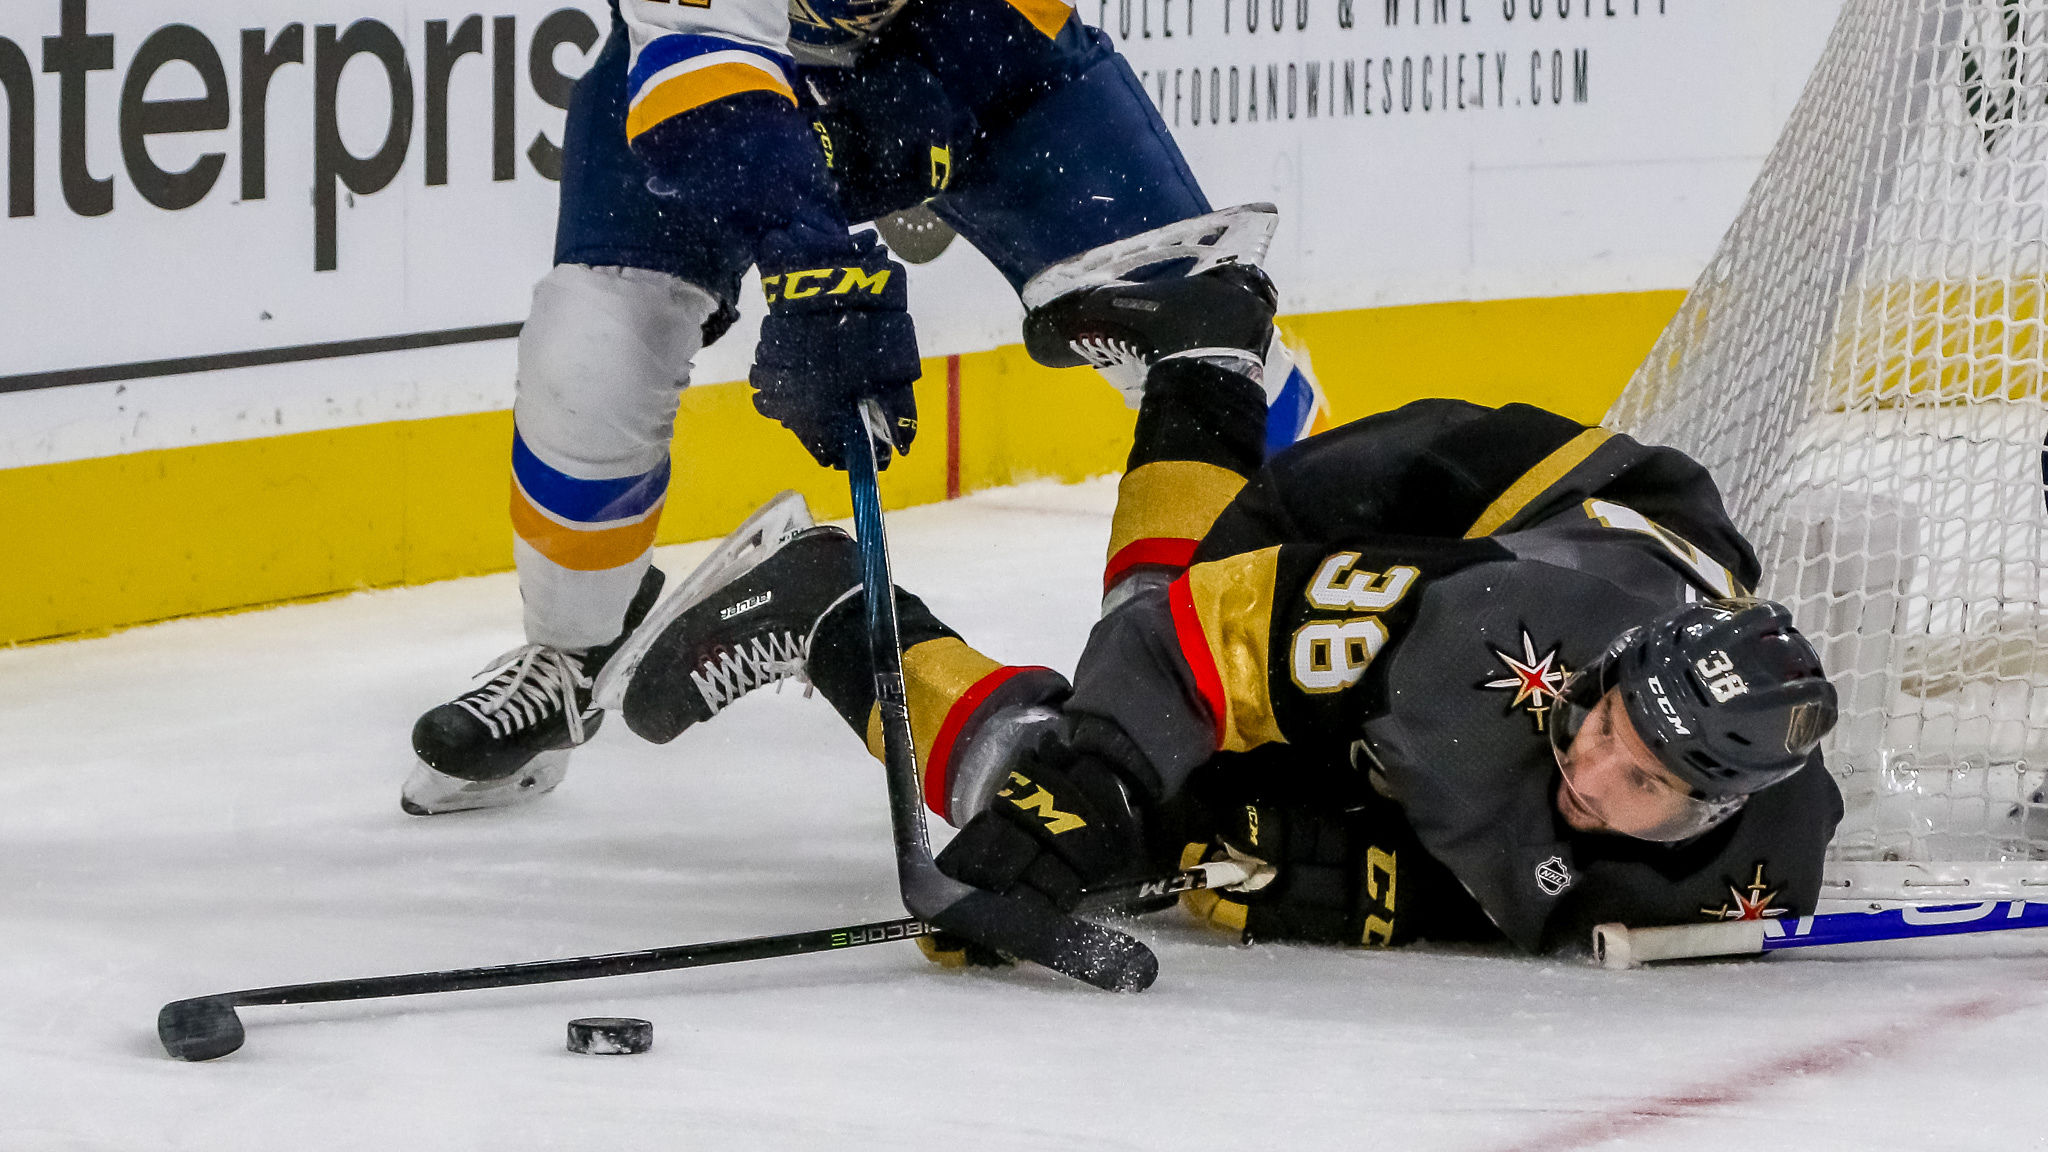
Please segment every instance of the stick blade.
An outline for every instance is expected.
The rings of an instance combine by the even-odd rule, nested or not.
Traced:
[[[232,1003],[217,997],[200,997],[168,1003],[159,1012],[157,1031],[160,1042],[169,1056],[186,1061],[206,1061],[225,1056],[239,1049],[244,1044],[245,1032]]]
[[[1026,961],[1044,966],[1100,989],[1119,992],[1141,992],[1155,981],[1159,967],[1155,955],[1141,942],[1122,932],[1020,901],[981,890],[972,890],[930,919],[932,924]]]

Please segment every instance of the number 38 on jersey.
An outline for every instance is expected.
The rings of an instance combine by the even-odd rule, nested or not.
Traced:
[[[1340,691],[1357,682],[1388,640],[1388,627],[1375,615],[1362,615],[1340,620],[1312,619],[1295,630],[1290,645],[1290,674],[1294,683],[1305,692],[1321,694]],[[1303,594],[1312,610],[1378,613],[1392,608],[1405,597],[1421,573],[1412,566],[1391,566],[1383,572],[1356,571],[1360,553],[1338,552],[1324,559]]]

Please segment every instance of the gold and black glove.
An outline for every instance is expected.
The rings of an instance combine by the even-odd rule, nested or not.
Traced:
[[[1183,906],[1205,923],[1240,934],[1247,941],[1295,941],[1383,947],[1406,940],[1406,932],[1397,937],[1400,849],[1371,843],[1362,809],[1334,809],[1247,802],[1222,811],[1213,839],[1185,846],[1182,867],[1218,859],[1252,860],[1269,864],[1277,871],[1273,881],[1256,891],[1197,891],[1182,895]]]
[[[1062,911],[1072,911],[1086,890],[1146,876],[1148,869],[1147,835],[1134,784],[1106,756],[1055,738],[1026,751],[1012,767],[1007,780],[985,810],[971,820],[936,858],[940,869],[957,880],[982,889],[1047,904]]]

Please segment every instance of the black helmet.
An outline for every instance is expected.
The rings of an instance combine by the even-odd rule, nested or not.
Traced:
[[[1814,648],[1793,625],[1789,611],[1781,604],[1763,599],[1724,599],[1688,604],[1616,638],[1594,665],[1575,675],[1562,691],[1567,705],[1586,711],[1609,689],[1618,688],[1634,728],[1660,761],[1704,799],[1730,800],[1752,794],[1797,772],[1838,719],[1837,695]]]

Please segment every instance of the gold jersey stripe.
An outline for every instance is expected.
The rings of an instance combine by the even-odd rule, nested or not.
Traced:
[[[1125,474],[1119,483],[1107,557],[1113,559],[1125,548],[1139,539],[1172,539],[1201,540],[1221,512],[1245,485],[1245,477],[1228,469],[1197,461],[1171,460],[1145,464]]]
[[[1612,433],[1602,428],[1588,428],[1554,451],[1520,477],[1492,502],[1464,535],[1465,540],[1484,537],[1498,530],[1593,453]]]
[[[931,767],[931,752],[951,708],[969,689],[1003,665],[953,637],[942,637],[917,644],[903,652],[903,666],[907,701],[921,781]],[[880,709],[878,704],[871,708],[865,735],[868,749],[878,760],[885,758]]]
[[[641,97],[627,114],[626,133],[629,141],[670,117],[745,91],[767,91],[783,96],[795,104],[795,96],[784,81],[770,74],[765,68],[739,62],[722,62],[683,73],[665,81]]]
[[[1189,594],[1219,678],[1225,703],[1225,714],[1221,721],[1221,751],[1240,752],[1265,743],[1284,742],[1275,717],[1270,693],[1269,652],[1280,546],[1275,546],[1192,566],[1185,577]]]

